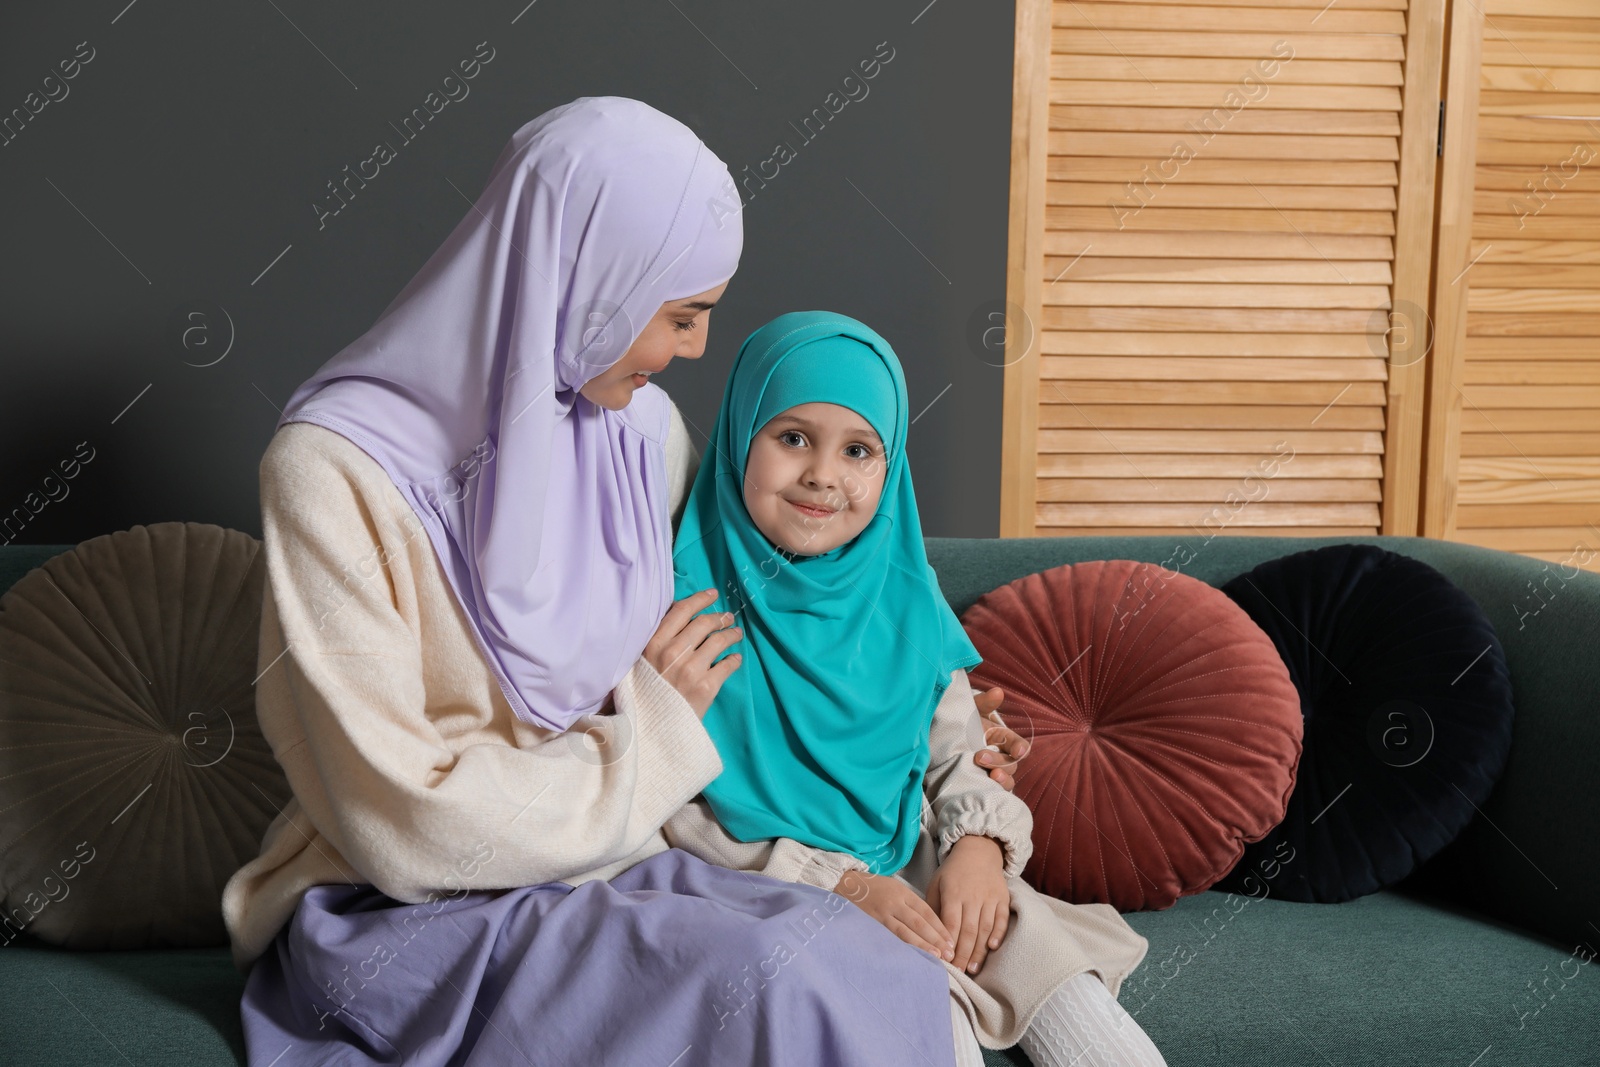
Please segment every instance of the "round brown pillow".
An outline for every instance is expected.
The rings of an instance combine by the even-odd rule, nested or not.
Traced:
[[[244,533],[196,523],[160,523],[93,538],[31,570],[0,598],[0,945],[22,930],[58,946],[101,949],[220,945],[228,942],[219,907],[222,887],[233,871],[257,854],[265,829],[291,791],[258,727],[253,694],[265,566],[258,541]]]
[[[984,661],[972,673],[975,688],[1004,687],[1004,721],[1033,742],[1017,771],[1015,793],[1032,809],[1034,854],[1022,874],[1036,889],[1071,903],[1107,903],[1122,911],[1167,909],[1180,897],[1205,890],[1233,868],[1247,844],[1263,837],[1283,818],[1295,780],[1304,727],[1297,692],[1273,643],[1244,611],[1218,590],[1193,578],[1146,563],[1113,559],[1062,566],[1020,579],[987,593],[961,619]]]

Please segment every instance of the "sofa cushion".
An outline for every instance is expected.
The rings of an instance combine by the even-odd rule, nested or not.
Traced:
[[[288,785],[256,723],[254,689],[264,569],[256,539],[236,531],[194,523],[162,523],[96,537],[26,573],[0,599],[0,945],[24,928],[46,942],[82,949],[226,945],[219,898],[227,877],[256,854],[267,825],[289,795]]]
[[[1300,552],[1265,562],[1222,586],[1272,638],[1298,690],[1305,719],[1304,746],[1297,783],[1282,824],[1246,850],[1238,866],[1217,884],[1221,888],[1248,893],[1286,848],[1297,856],[1275,883],[1275,895],[1302,902],[1340,902],[1395,884],[1450,842],[1474,816],[1505,767],[1511,746],[1512,714],[1511,685],[1503,651],[1488,619],[1472,598],[1429,565],[1371,545],[1345,544]]]
[[[1258,839],[1281,819],[1294,781],[1302,734],[1298,698],[1275,648],[1251,619],[1218,590],[1194,579],[1150,564],[1116,560],[1080,563],[1024,577],[985,595],[963,615],[963,623],[985,661],[971,672],[977,686],[1005,689],[1004,720],[1033,742],[1016,773],[1016,792],[1032,809],[1034,853],[1023,875],[1039,890],[1072,903],[1108,903],[1122,911],[1168,908],[1178,897],[1206,889],[1237,863],[1246,842]]]

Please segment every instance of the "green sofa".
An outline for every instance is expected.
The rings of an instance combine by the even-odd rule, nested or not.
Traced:
[[[1186,897],[1167,911],[1129,914],[1128,921],[1151,942],[1146,960],[1124,985],[1120,999],[1175,1067],[1271,1064],[1485,1067],[1600,1064],[1600,969],[1587,970],[1600,941],[1600,576],[1503,552],[1416,538],[1129,537],[996,540],[929,539],[929,556],[958,612],[992,587],[1051,566],[1091,559],[1169,560],[1181,539],[1197,554],[1184,572],[1216,585],[1266,559],[1321,545],[1356,541],[1376,544],[1430,563],[1468,591],[1487,610],[1505,648],[1515,689],[1516,721],[1510,762],[1495,792],[1460,837],[1399,887],[1337,906],[1250,900],[1210,891]],[[0,950],[0,1064],[16,1067],[119,1064],[131,1067],[244,1063],[237,1005],[242,982],[225,949],[80,953],[57,950],[23,936]],[[0,547],[0,590],[65,546]],[[1028,1062],[1015,1048],[986,1057],[991,1064]]]

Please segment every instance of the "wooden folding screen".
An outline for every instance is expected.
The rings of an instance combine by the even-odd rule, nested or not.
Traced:
[[[1001,534],[1064,534],[1152,532],[1354,534],[1414,530],[1422,439],[1424,322],[1430,271],[1443,0],[1292,0],[1142,3],[1019,0],[1009,292],[1025,317],[1009,335]]]
[[[1452,17],[1446,142],[1440,188],[1438,279],[1422,533],[1527,553],[1565,566],[1600,570],[1600,0],[1456,0]]]

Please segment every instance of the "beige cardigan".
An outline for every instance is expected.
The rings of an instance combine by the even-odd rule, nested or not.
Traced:
[[[310,886],[326,883],[371,884],[398,901],[421,904],[438,893],[609,878],[673,845],[724,866],[832,889],[846,868],[867,869],[858,859],[785,840],[741,844],[723,832],[698,794],[722,771],[721,761],[695,710],[641,658],[614,691],[615,714],[585,716],[562,734],[517,719],[489,668],[424,530],[381,466],[345,437],[312,423],[289,423],[276,432],[259,465],[267,580],[258,657],[257,708],[260,725],[295,793],[269,827],[260,854],[230,878],[221,901],[236,964],[242,971],[265,950]],[[1077,973],[1094,969],[1115,995],[1149,946],[1109,905],[1073,905],[1040,895],[1019,877],[1032,849],[1030,810],[971,761],[985,741],[965,672],[957,671],[935,714],[921,838],[910,863],[898,876],[922,893],[938,861],[962,833],[984,833],[1002,843],[1014,915],[1006,940],[974,978],[947,964],[952,992],[987,1047],[1011,1047],[1053,988]],[[676,407],[667,448],[671,511],[676,524],[697,460]]]

